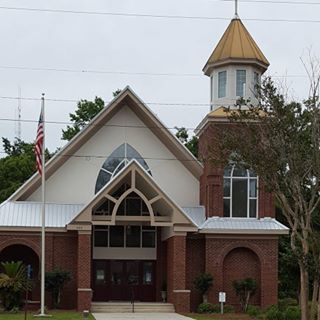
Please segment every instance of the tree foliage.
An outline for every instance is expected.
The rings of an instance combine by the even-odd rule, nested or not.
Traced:
[[[244,312],[246,312],[249,304],[250,298],[255,292],[257,288],[257,283],[255,279],[249,278],[245,278],[247,279],[237,280],[233,281],[233,286],[236,292],[236,294],[239,298],[241,307]]]
[[[65,271],[58,269],[56,269],[50,272],[46,272],[45,277],[45,289],[52,293],[52,297],[54,306],[55,308],[59,307],[61,299],[61,291],[66,282],[70,281],[71,279],[71,275],[69,271]]]
[[[198,156],[198,138],[195,136],[191,136],[193,137],[189,138],[188,130],[186,128],[182,127],[181,128],[175,127],[176,131],[177,129],[176,136],[180,141],[183,145],[184,144],[187,149],[197,158]]]
[[[205,300],[207,300],[205,296],[210,288],[212,287],[213,283],[213,278],[211,274],[207,273],[203,273],[201,274],[195,278],[194,282],[193,282],[196,289],[200,292],[203,297],[203,301],[204,303],[208,302]]]
[[[22,141],[23,140],[15,139],[12,143],[7,139],[2,137],[4,151],[6,152],[7,156],[0,159],[0,203],[7,199],[10,195],[14,192],[28,179],[34,174],[36,170],[34,148],[34,143],[30,143]],[[46,159],[49,159],[52,155],[46,148]]]
[[[105,106],[105,101],[100,97],[96,96],[93,102],[85,99],[79,101],[75,113],[70,113],[69,115],[72,125],[68,125],[66,129],[62,131],[62,140],[65,140],[69,141],[89,123]],[[113,92],[113,97],[118,96],[122,90],[118,89]]]
[[[3,271],[0,275],[0,294],[3,305],[6,310],[11,310],[15,308],[19,308],[22,303],[22,297],[23,293],[27,290],[31,290],[33,284],[27,280],[27,275],[26,266],[20,261],[15,262],[2,262],[1,265]]]
[[[94,101],[80,100],[77,105],[77,110],[73,113],[69,114],[72,125],[68,125],[66,129],[62,131],[62,140],[70,140],[88,124],[91,120],[93,118],[105,107],[105,103],[101,97],[95,97]]]
[[[34,173],[36,169],[35,165],[34,144],[25,142],[17,139],[12,144],[7,138],[2,138],[3,142],[3,146],[7,156],[0,159],[0,203],[7,199],[12,193],[16,190]]]

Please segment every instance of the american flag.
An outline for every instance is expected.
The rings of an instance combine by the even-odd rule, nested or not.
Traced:
[[[43,112],[43,107],[42,105],[38,125],[37,134],[35,146],[36,164],[37,169],[40,175],[42,175],[42,155],[44,136],[44,131]]]

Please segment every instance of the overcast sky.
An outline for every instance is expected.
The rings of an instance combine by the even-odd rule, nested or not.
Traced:
[[[229,1],[209,0],[58,0],[16,0],[4,1],[0,0],[0,97],[17,97],[20,85],[22,97],[40,98],[43,91],[48,99],[92,99],[97,95],[108,101],[112,96],[112,91],[129,85],[150,107],[168,127],[182,126],[194,129],[208,111],[208,106],[163,106],[155,103],[204,104],[209,103],[209,79],[202,74],[202,68],[222,35],[234,13],[234,3]],[[312,47],[313,54],[320,57],[320,22],[304,23],[245,20],[256,19],[319,20],[320,3],[315,0],[307,0],[318,4],[296,4],[264,3],[239,1],[239,14],[247,28],[270,62],[269,74],[276,77],[288,75],[285,80],[292,96],[298,100],[307,96],[309,84],[300,57],[307,57],[307,50]],[[177,19],[141,17],[40,12],[4,9],[6,7],[57,9],[78,11],[149,14],[154,15],[218,17],[226,19]],[[195,74],[193,76],[127,75],[19,70],[2,68],[6,66],[84,70],[118,71],[132,73],[152,73]],[[76,109],[76,102],[60,102],[46,101],[47,121],[69,121],[68,114]],[[60,139],[62,125],[47,124],[47,145],[51,151],[65,143]],[[22,100],[22,119],[38,120],[41,102]],[[17,101],[0,98],[0,119],[16,118]],[[22,122],[22,140],[31,141],[35,138],[37,124]],[[0,121],[0,136],[12,139],[15,135],[15,122]]]

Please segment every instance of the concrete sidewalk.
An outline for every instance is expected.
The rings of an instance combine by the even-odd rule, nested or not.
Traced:
[[[93,317],[94,316],[96,320],[112,320],[114,319],[121,320],[133,319],[140,320],[190,320],[191,318],[183,316],[179,314],[175,313],[93,313]]]

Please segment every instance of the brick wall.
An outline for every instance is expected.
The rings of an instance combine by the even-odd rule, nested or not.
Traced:
[[[198,306],[202,301],[201,295],[194,287],[194,281],[197,276],[205,271],[205,238],[198,236],[189,236],[187,239],[187,256],[186,261],[187,259],[186,267],[187,281],[186,285],[187,289],[191,290],[190,299],[190,308],[192,312],[196,311]]]
[[[76,307],[76,281],[77,275],[76,271],[77,247],[77,234],[72,232],[58,233],[46,232],[46,271],[51,271],[55,268],[59,268],[65,270],[70,271],[72,276],[72,280],[66,284],[63,290],[61,300],[61,308],[71,309]],[[0,237],[0,252],[7,247],[9,251],[9,246],[18,244],[20,245],[24,245],[32,249],[37,255],[39,258],[41,249],[40,250],[41,240],[40,233],[28,232],[24,233],[10,232],[1,232]],[[33,291],[32,300],[40,300],[40,286],[39,281]],[[46,297],[46,305],[51,306],[51,296],[47,292]]]
[[[173,303],[177,312],[190,312],[190,290],[187,289],[186,270],[187,272],[186,263],[186,236],[178,235],[180,236],[174,236],[170,238],[166,241],[167,243],[167,286],[168,302]]]
[[[91,306],[92,297],[91,282],[91,263],[92,259],[91,250],[91,233],[83,233],[79,232],[78,237],[77,260],[77,288],[78,292],[77,297],[77,307],[78,311],[90,310]]]
[[[214,279],[214,285],[209,294],[209,301],[213,303],[218,303],[218,291],[225,291],[227,294],[227,302],[239,308],[234,292],[232,281],[237,279],[242,279],[248,277],[255,278],[258,282],[259,288],[252,302],[258,304],[264,308],[269,305],[277,303],[278,293],[278,286],[277,282],[278,272],[278,239],[273,237],[251,236],[235,237],[227,236],[206,237],[205,266],[206,272],[211,273]]]

